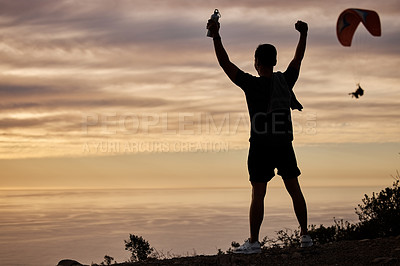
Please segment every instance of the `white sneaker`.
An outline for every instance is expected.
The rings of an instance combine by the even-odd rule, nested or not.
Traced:
[[[308,235],[302,235],[301,238],[301,248],[309,247],[313,246],[313,242],[310,236]]]
[[[246,240],[244,244],[234,250],[233,253],[240,254],[250,254],[261,253],[261,247],[260,242],[257,241],[253,243],[251,243],[249,239],[247,240]]]

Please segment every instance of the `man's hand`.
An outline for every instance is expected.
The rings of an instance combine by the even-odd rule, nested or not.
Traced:
[[[295,25],[295,29],[301,33],[302,34],[307,34],[308,30],[308,26],[307,23],[304,22],[299,20],[300,21],[297,21]]]
[[[219,35],[220,23],[215,21],[211,19],[209,19],[206,27],[209,31],[210,30],[212,38],[213,37],[218,37]]]

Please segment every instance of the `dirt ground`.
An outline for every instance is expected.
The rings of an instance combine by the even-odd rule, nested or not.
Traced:
[[[400,265],[400,236],[396,237],[392,237],[369,240],[369,239],[354,241],[343,241],[314,246],[306,249],[294,248],[268,250],[260,254],[245,255],[243,254],[228,254],[209,256],[201,256],[177,258],[158,261],[152,261],[132,263],[122,263],[116,265],[123,266],[131,266],[144,265],[148,266],[171,265],[219,265],[223,266],[228,265],[246,266],[257,265]]]
[[[241,254],[227,254],[208,256],[201,256],[185,257],[161,260],[151,259],[142,262],[110,264],[117,266],[153,266],[172,265],[195,266],[245,266],[268,265],[334,265],[349,265],[353,266],[378,265],[400,265],[400,236],[385,238],[335,242],[322,245],[315,245],[309,248],[299,248],[269,249],[259,254],[253,254],[249,255]],[[59,262],[58,266],[81,266],[81,263],[71,260],[64,260]]]

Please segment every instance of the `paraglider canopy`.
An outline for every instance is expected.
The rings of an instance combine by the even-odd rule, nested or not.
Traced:
[[[375,11],[369,10],[351,8],[343,11],[340,15],[337,22],[337,36],[340,43],[344,46],[351,46],[352,39],[355,32],[360,22],[364,25],[369,32],[374,36],[381,36],[381,29],[380,20],[378,15]]]

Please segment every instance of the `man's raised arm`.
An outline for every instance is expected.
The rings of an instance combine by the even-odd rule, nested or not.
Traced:
[[[214,45],[215,51],[219,64],[227,75],[231,80],[231,81],[235,82],[236,76],[239,70],[239,68],[231,62],[227,53],[224,47],[223,46],[219,32],[220,25],[219,22],[216,22],[212,20],[209,20],[207,24],[207,29],[209,29],[213,38]]]
[[[292,61],[290,62],[289,67],[292,67],[298,70],[300,70],[301,63],[305,53],[308,30],[308,24],[302,21],[297,21],[295,25],[295,29],[300,32],[299,42],[298,43],[294,57]]]

